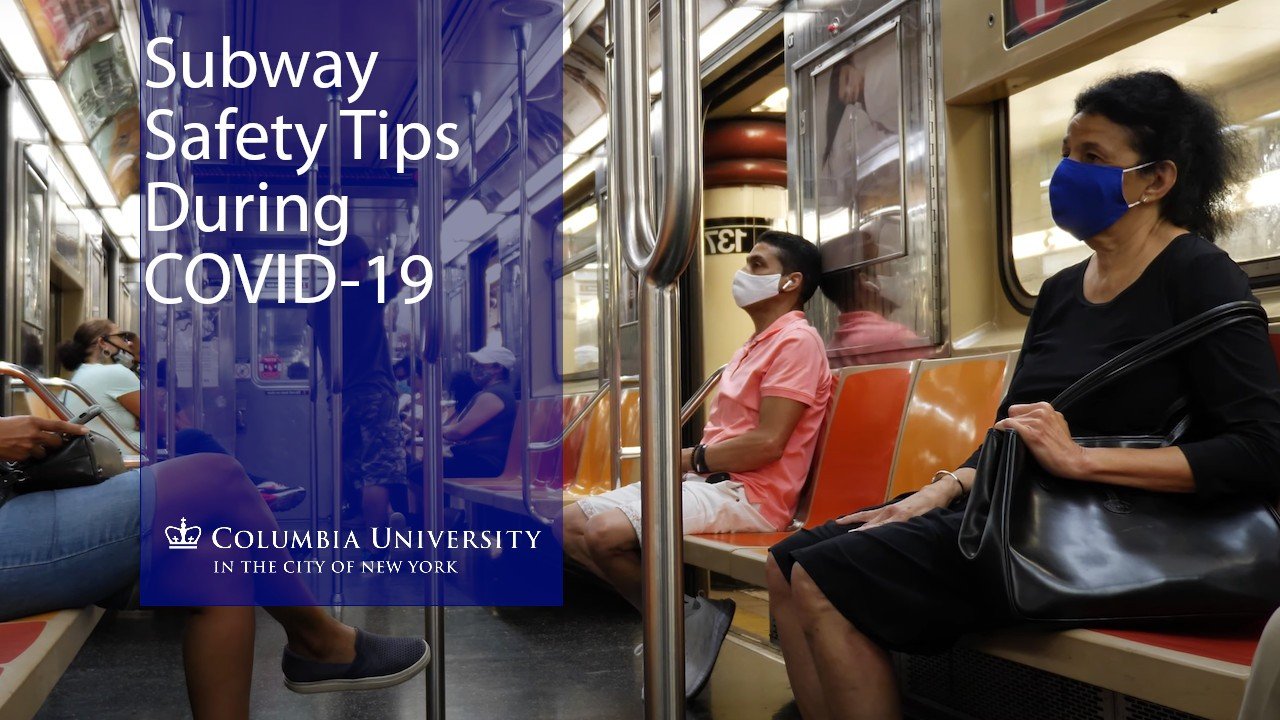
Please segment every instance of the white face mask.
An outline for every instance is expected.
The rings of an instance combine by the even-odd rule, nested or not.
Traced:
[[[129,351],[108,341],[104,341],[108,347],[105,350],[107,357],[115,363],[126,367],[130,369],[135,369],[137,364],[136,357]]]
[[[737,305],[744,308],[777,295],[781,292],[778,285],[782,274],[755,275],[743,270],[738,270],[734,277],[732,285],[732,294]],[[782,289],[789,289],[791,280]]]

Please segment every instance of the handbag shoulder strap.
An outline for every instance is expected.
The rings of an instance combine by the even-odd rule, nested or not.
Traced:
[[[1242,300],[1226,303],[1210,309],[1156,335],[1115,356],[1078,380],[1058,395],[1051,403],[1058,412],[1089,394],[1136,370],[1170,355],[1221,329],[1254,319],[1260,319],[1265,326],[1267,319],[1266,311],[1256,301]]]

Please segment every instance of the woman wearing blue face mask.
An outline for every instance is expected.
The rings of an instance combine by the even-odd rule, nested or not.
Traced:
[[[1263,322],[1235,324],[1149,367],[1061,414],[1047,402],[1095,367],[1138,343],[1220,304],[1252,299],[1245,273],[1214,243],[1229,223],[1224,206],[1240,169],[1237,140],[1211,102],[1160,71],[1111,76],[1077,96],[1049,192],[1055,223],[1089,245],[1094,255],[1046,280],[1031,316],[1017,366],[994,427],[1016,431],[1040,465],[1062,479],[1196,495],[1208,512],[1216,502],[1242,494],[1271,500],[1280,495],[1280,377]],[[951,646],[961,635],[1015,624],[1001,579],[984,576],[960,552],[957,539],[979,452],[959,468],[939,468],[931,485],[899,503],[846,515],[821,527],[797,533],[771,549],[767,570],[772,609],[792,686],[804,718],[891,718],[901,716],[889,651],[936,652]],[[1183,397],[1190,399],[1196,418],[1181,443],[1163,448],[1085,448],[1073,436],[1141,435],[1166,429],[1168,409]]]

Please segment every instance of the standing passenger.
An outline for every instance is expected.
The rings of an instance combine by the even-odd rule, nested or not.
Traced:
[[[756,331],[731,358],[722,377],[700,445],[682,450],[683,533],[778,532],[790,524],[808,473],[833,383],[822,339],[806,319],[802,308],[818,289],[822,260],[816,246],[793,234],[773,231],[762,234],[733,280],[734,301],[751,316]],[[637,483],[584,499],[564,510],[565,553],[611,584],[639,610],[642,575],[640,552],[641,490]],[[691,698],[704,686],[735,611],[733,601],[686,598],[686,693]]]
[[[380,283],[385,283],[383,298],[393,298],[400,289],[399,273],[366,281],[371,251],[365,239],[349,234],[341,246],[341,291],[342,367],[341,387],[330,390],[342,393],[342,480],[344,493],[359,491],[364,523],[368,528],[388,526],[391,487],[406,485],[406,460],[398,408],[398,396],[384,320],[384,304],[379,301]],[[331,367],[333,355],[330,345],[330,300],[317,304],[311,322],[325,367]]]

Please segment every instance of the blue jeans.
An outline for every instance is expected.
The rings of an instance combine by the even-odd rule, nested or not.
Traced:
[[[131,587],[139,577],[140,492],[151,489],[153,474],[132,470],[92,486],[19,495],[0,505],[0,621],[60,609],[81,607],[102,602]]]

